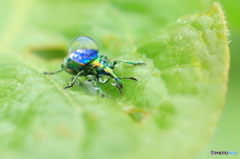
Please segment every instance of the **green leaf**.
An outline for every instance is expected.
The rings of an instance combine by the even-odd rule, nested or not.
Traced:
[[[188,158],[197,152],[210,138],[221,113],[225,99],[229,60],[226,23],[222,10],[216,2],[206,11],[190,16],[184,16],[175,21],[178,16],[200,11],[209,6],[208,0],[204,5],[200,0],[194,2],[187,0],[182,4],[177,1],[165,1],[150,3],[133,0],[129,1],[62,1],[23,1],[17,0],[15,1],[1,1],[0,6],[6,5],[0,13],[8,16],[0,26],[0,54],[1,58],[0,67],[0,113],[0,152],[2,158],[52,158],[67,158],[71,159],[80,158],[88,159],[93,158],[132,158]],[[137,78],[139,82],[129,81],[124,81],[123,97],[115,87],[108,83],[101,86],[108,97],[104,100],[96,94],[91,85],[82,80],[82,85],[78,85],[66,91],[62,89],[67,83],[70,76],[65,73],[51,76],[45,76],[40,73],[59,69],[67,43],[74,37],[80,35],[87,35],[99,42],[101,52],[112,59],[123,59],[146,62],[148,66],[130,66],[121,64],[114,70],[118,76],[132,76]],[[170,13],[165,7],[175,7]],[[167,26],[160,30],[160,26],[170,22]],[[179,9],[186,5],[187,9]],[[148,36],[154,32],[154,36]]]

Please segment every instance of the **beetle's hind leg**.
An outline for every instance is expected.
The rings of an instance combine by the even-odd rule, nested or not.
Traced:
[[[135,65],[133,66],[140,65],[146,65],[146,63],[136,62],[134,62],[126,60],[117,60],[113,62],[112,68],[114,68],[119,62]]]
[[[64,70],[61,70],[63,69],[51,72],[43,72],[44,75],[50,74],[50,75],[58,73]]]

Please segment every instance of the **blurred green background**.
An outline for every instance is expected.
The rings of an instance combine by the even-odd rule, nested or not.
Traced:
[[[104,50],[108,50],[107,54],[111,55],[112,52],[119,48],[118,52],[129,52],[138,44],[142,42],[149,35],[153,34],[162,27],[170,23],[174,23],[177,19],[186,15],[191,15],[203,11],[211,5],[213,1],[209,0],[176,0],[172,1],[166,0],[153,0],[149,1],[133,0],[126,1],[116,0],[108,1],[101,0],[97,1],[91,0],[79,1],[83,10],[83,17],[89,16],[89,19],[83,18],[79,18],[78,22],[75,21],[74,13],[78,11],[72,10],[65,10],[64,0],[53,0],[51,1],[43,0],[41,3],[37,1],[33,1],[34,10],[33,14],[27,15],[31,21],[28,20],[24,33],[28,32],[30,35],[21,35],[21,46],[17,44],[11,44],[11,38],[7,42],[17,48],[24,50],[26,46],[34,44],[39,41],[43,44],[51,46],[59,43],[63,44],[62,48],[66,48],[65,44],[70,40],[77,35],[82,35],[86,34],[91,37],[95,37],[96,41],[103,41],[100,47]],[[239,85],[240,76],[239,72],[240,64],[240,0],[220,0],[219,2],[226,13],[229,29],[230,30],[229,43],[231,54],[231,61],[229,79],[229,84],[226,105],[213,137],[209,144],[193,159],[200,159],[217,158],[220,156],[210,156],[210,150],[221,151],[237,151],[240,153],[240,127],[238,123],[240,120],[240,109],[239,105],[240,83]],[[10,1],[5,1],[6,3],[0,6],[1,10],[6,13],[11,12],[8,9],[12,2],[17,2],[15,7],[21,9],[21,5],[27,5],[28,1],[14,0]],[[12,16],[19,15],[20,18],[23,14],[30,14],[20,10],[16,10]],[[97,14],[103,8],[110,8],[108,11],[115,14],[103,13],[103,15]],[[89,12],[92,8],[84,8],[85,2],[92,4],[93,8],[99,10],[93,10]],[[60,27],[62,24],[61,17],[70,17],[63,20],[67,27]],[[56,15],[54,12],[56,8],[61,11],[58,17],[53,17]],[[119,10],[127,18],[123,20],[118,14]],[[109,23],[109,21],[103,18],[105,16],[112,19],[114,23]],[[31,34],[39,36],[32,38],[22,38],[25,36],[31,36]],[[5,21],[6,16],[1,13],[0,18]],[[100,16],[94,21],[88,20],[95,16]],[[69,6],[73,6],[78,2],[73,0]],[[126,26],[122,25],[124,20],[130,23]],[[118,10],[107,6],[114,5]],[[117,35],[111,34],[115,30]],[[45,1],[48,5],[43,7]],[[54,66],[60,61],[55,61]],[[4,37],[10,33],[6,33],[6,35],[0,35]],[[3,23],[0,28],[5,27]],[[79,31],[79,25],[82,25]],[[58,4],[57,8],[54,4]],[[15,23],[23,23],[21,21]],[[239,156],[230,156],[233,157],[240,157]],[[142,23],[147,24],[142,26]],[[18,27],[15,32],[18,32]],[[106,29],[111,28],[111,31]],[[14,31],[12,34],[16,34]],[[41,10],[43,8],[46,10]]]

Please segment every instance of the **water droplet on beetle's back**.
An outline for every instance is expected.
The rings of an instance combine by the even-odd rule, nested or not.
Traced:
[[[78,37],[72,40],[69,45],[68,50],[68,54],[70,54],[74,52],[81,52],[81,50],[94,50],[98,52],[99,48],[98,50],[98,46],[96,42],[92,39],[88,37],[84,36],[79,36],[81,37]]]

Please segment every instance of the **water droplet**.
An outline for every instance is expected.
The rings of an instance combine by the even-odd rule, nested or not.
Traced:
[[[93,87],[94,90],[98,90],[98,87]]]
[[[98,90],[97,84],[94,82],[93,84],[93,88],[94,90]]]
[[[112,85],[116,85],[117,84],[115,79],[112,79],[111,83]]]
[[[93,82],[93,78],[92,75],[88,75],[87,74],[86,81],[90,83]]]
[[[105,75],[103,75],[99,77],[99,82],[101,83],[105,83],[109,80],[109,76]]]
[[[91,79],[87,80],[88,83],[92,83],[93,81],[94,80],[89,80]]]
[[[94,51],[98,52],[98,46],[96,42],[92,39],[88,37],[84,36],[80,36],[76,38],[71,41],[69,45],[68,52],[69,54],[77,52],[75,53],[85,53],[86,50],[96,50]],[[77,57],[77,55],[76,54],[72,54],[73,57]]]

